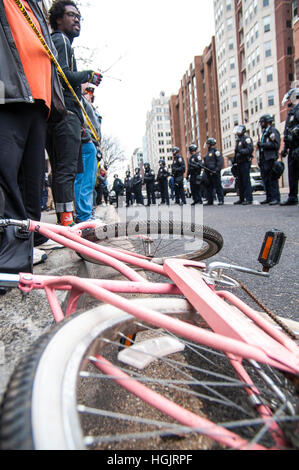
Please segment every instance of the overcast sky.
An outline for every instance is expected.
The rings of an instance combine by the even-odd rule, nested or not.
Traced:
[[[145,134],[146,113],[151,109],[152,99],[159,96],[160,91],[164,91],[169,96],[178,92],[181,79],[196,55],[200,55],[210,42],[214,32],[213,0],[185,0],[184,2],[176,0],[109,0],[105,2],[97,0],[89,0],[90,8],[81,8],[83,19],[80,39],[75,40],[73,45],[84,45],[97,50],[97,58],[92,67],[104,71],[117,62],[107,73],[96,93],[96,103],[103,117],[102,132],[117,138],[129,158],[136,147],[142,147],[142,139]],[[108,78],[109,76],[120,80]]]

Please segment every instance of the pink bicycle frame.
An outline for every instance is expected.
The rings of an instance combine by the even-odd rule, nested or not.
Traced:
[[[81,237],[81,230],[90,227],[90,223],[68,228],[30,221],[30,230],[37,231],[67,247],[114,268],[126,277],[128,281],[118,281],[76,278],[72,276],[43,276],[25,273],[20,274],[19,289],[24,292],[29,292],[33,289],[44,289],[55,320],[59,322],[76,311],[78,300],[85,292],[94,298],[119,308],[139,319],[156,325],[188,339],[224,352],[246,386],[247,394],[258,399],[259,393],[242,365],[242,359],[255,360],[295,375],[299,375],[299,348],[294,342],[234,295],[225,291],[217,291],[204,280],[200,272],[205,269],[205,264],[186,260],[172,259],[166,260],[163,266],[157,265],[145,257],[95,244]],[[206,322],[211,331],[181,321],[147,308],[139,307],[118,293],[131,293],[169,295],[183,295]],[[208,435],[225,444],[237,448],[246,448],[246,442],[234,434],[221,428],[220,437],[218,427],[209,422]],[[265,406],[258,402],[257,407],[260,414],[272,430],[278,446],[285,444],[279,428],[271,418],[272,412]],[[195,421],[186,410],[175,411],[177,406],[172,407],[171,415],[183,423],[197,428],[208,424],[197,417]],[[161,275],[169,279],[170,283],[153,283],[146,280],[126,263]],[[56,296],[55,290],[68,290],[70,293],[65,315]],[[145,391],[138,386],[132,391],[152,404],[155,400],[154,393],[149,390]],[[102,370],[113,371],[113,375],[117,374],[111,365],[99,357],[99,361],[96,365]],[[253,448],[262,448],[260,445]]]

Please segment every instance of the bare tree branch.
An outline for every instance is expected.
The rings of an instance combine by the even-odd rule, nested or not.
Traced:
[[[121,148],[119,143],[117,139],[113,137],[109,136],[102,136],[101,146],[101,150],[103,155],[103,164],[107,165],[107,169],[119,168],[119,164],[125,161],[125,157],[124,152]]]

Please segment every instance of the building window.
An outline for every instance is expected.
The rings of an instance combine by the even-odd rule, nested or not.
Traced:
[[[239,107],[238,106],[238,99],[236,95],[234,96],[232,96],[232,104],[233,108]]]
[[[275,103],[274,98],[274,92],[272,91],[270,92],[268,92],[267,97],[268,106],[274,106]]]
[[[269,6],[269,0],[263,0],[263,7],[265,7]]]
[[[266,41],[264,45],[265,49],[265,57],[271,57],[272,53],[272,48],[271,41]]]
[[[233,29],[233,22],[232,18],[228,18],[230,19],[227,19],[227,30],[230,31]]]
[[[226,9],[227,11],[231,11],[232,7],[232,0],[226,0]]]
[[[273,66],[269,67],[267,67],[266,70],[266,78],[267,82],[272,82],[273,80]]]
[[[264,24],[264,31],[265,33],[270,31],[270,16],[266,16],[266,18],[265,16],[263,20]]]

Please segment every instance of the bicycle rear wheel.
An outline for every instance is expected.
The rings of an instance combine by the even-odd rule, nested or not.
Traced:
[[[173,257],[200,261],[211,257],[218,253],[223,247],[223,239],[220,233],[210,227],[197,225],[190,223],[182,223],[174,221],[132,221],[128,223],[121,223],[111,224],[92,231],[84,231],[83,236],[102,245],[143,255],[149,257],[151,261],[158,264],[162,264],[166,258]],[[94,263],[98,262],[84,255],[79,255],[84,259]]]
[[[185,350],[157,360],[156,348],[148,354],[156,359],[143,370],[137,369],[118,360],[121,338],[136,333],[136,342],[169,334],[151,325],[142,324],[133,317],[110,306],[105,305],[67,319],[39,340],[16,370],[11,380],[3,403],[0,424],[0,448],[5,449],[74,449],[123,450],[156,449],[160,450],[207,449],[223,448],[221,435],[230,429],[242,438],[252,442],[252,446],[263,445],[270,448],[275,444],[264,423],[257,415],[244,390],[244,383],[239,381],[225,355],[179,338]],[[133,301],[197,325],[201,318],[184,299],[151,299]],[[291,419],[287,410],[293,406],[293,390],[280,373],[267,371],[283,391],[283,405],[267,384],[258,384],[264,401],[280,411],[279,419]],[[175,402],[204,421],[197,430],[176,421],[167,413],[163,399],[171,404]],[[136,396],[125,388],[131,381],[134,391],[136,382],[147,385],[162,397],[157,400],[158,410],[143,401],[143,396]],[[223,423],[218,435],[219,446],[209,436],[209,426],[205,419]],[[99,362],[109,361],[121,369],[111,375],[100,372],[95,366]],[[232,438],[232,447],[237,447]],[[121,377],[125,370],[125,377]]]

